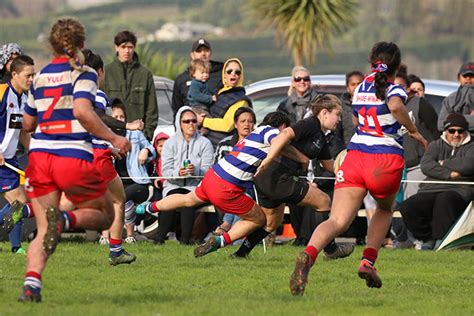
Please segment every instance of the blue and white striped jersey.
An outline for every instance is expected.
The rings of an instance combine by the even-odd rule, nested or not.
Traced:
[[[213,167],[213,169],[218,176],[227,181],[240,187],[247,188],[253,188],[253,178],[256,171],[262,160],[266,158],[270,147],[271,140],[279,134],[279,129],[269,126],[260,126],[245,138],[237,143],[233,148],[231,152],[219,160]]]
[[[400,97],[405,103],[407,100],[407,95],[405,91],[401,86],[389,83],[386,90],[386,97],[384,101],[377,98],[375,94],[375,87],[372,75],[366,78],[355,90],[352,105],[354,115],[358,117],[358,126],[356,132],[351,139],[347,149],[357,150],[368,153],[387,153],[403,155],[403,149],[402,142],[403,138],[401,130],[401,125],[394,117],[391,113],[387,105],[388,101],[393,97]]]

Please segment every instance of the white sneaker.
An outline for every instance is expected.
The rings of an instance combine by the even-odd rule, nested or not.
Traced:
[[[125,238],[124,242],[130,244],[136,243],[137,241],[133,236],[129,236]]]
[[[108,245],[109,243],[109,242],[108,238],[105,237],[101,235],[99,239],[99,244],[102,245]]]

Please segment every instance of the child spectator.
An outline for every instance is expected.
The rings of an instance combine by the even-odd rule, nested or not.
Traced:
[[[162,177],[162,164],[161,155],[163,148],[163,146],[165,142],[169,137],[166,133],[160,132],[160,133],[156,135],[153,142],[153,146],[156,152],[156,158],[153,162],[153,169],[152,176],[157,177]],[[162,191],[165,180],[163,179],[155,179],[153,183],[155,188],[156,189],[160,189],[158,190]]]
[[[190,107],[196,107],[205,106],[208,110],[212,104],[212,103],[216,101],[216,96],[212,94],[208,86],[207,82],[209,78],[210,63],[199,59],[191,60],[190,66],[193,79],[191,83],[187,98]]]

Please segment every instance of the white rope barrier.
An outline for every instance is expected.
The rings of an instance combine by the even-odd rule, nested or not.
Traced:
[[[440,181],[442,180],[437,181],[433,180],[401,180],[402,183],[421,183],[438,184],[461,185],[474,185],[474,182],[456,181]],[[179,177],[121,177],[121,179],[133,180],[134,179],[148,179],[153,180],[157,179],[160,180],[173,180],[196,179],[200,179],[204,176],[181,176]],[[305,178],[309,180],[315,179],[324,180],[335,180],[335,177],[310,177],[300,176],[300,178]]]

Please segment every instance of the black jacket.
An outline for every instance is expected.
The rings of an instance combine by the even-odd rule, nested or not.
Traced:
[[[443,134],[441,138],[430,143],[428,148],[421,161],[421,170],[427,176],[426,180],[436,180],[463,181],[472,182],[474,179],[474,143],[469,135],[459,147],[449,146]],[[454,185],[446,184],[440,184],[422,183],[418,192],[434,192],[455,191],[461,195],[465,201],[471,201],[474,197],[474,186],[465,184]],[[449,178],[451,171],[456,171],[462,175],[454,180]],[[443,161],[442,165],[438,162]]]

